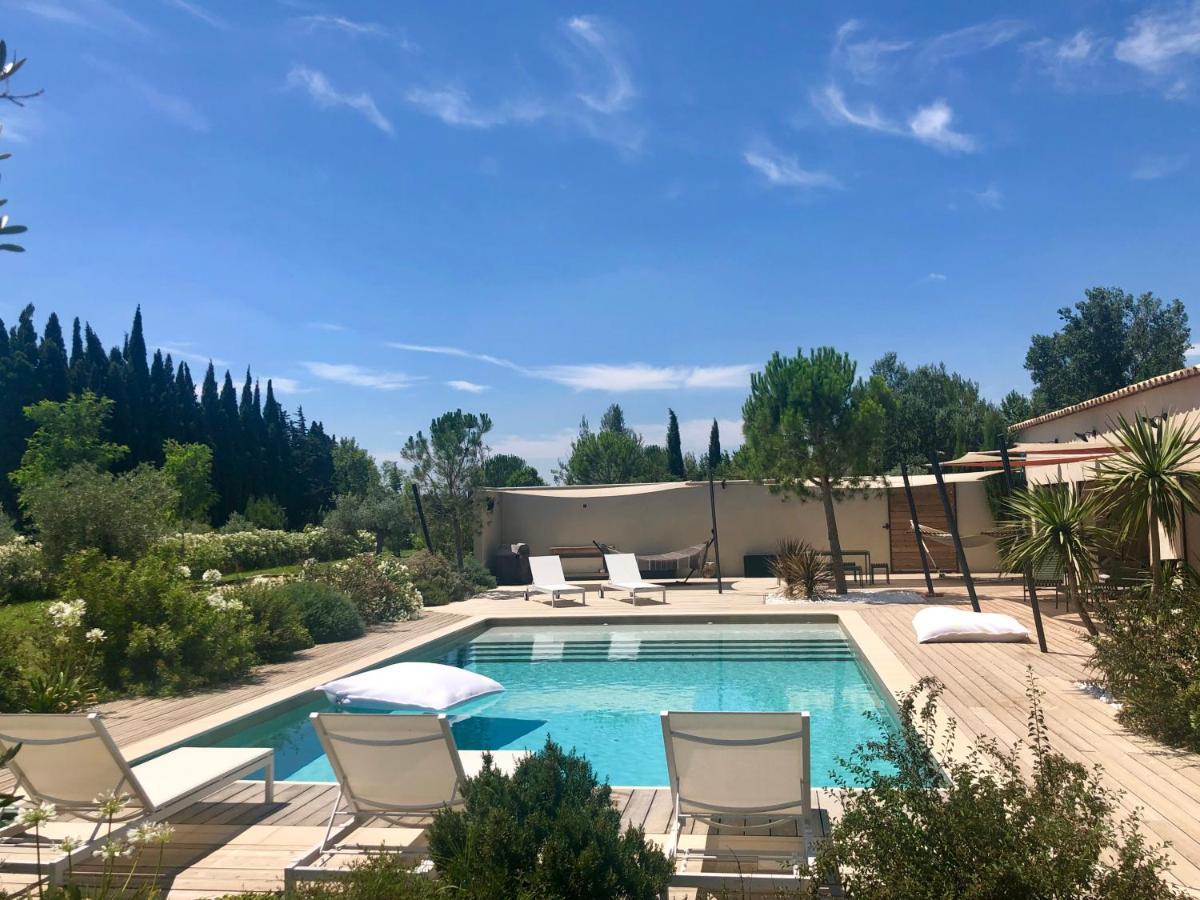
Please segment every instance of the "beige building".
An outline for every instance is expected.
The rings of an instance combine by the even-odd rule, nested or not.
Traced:
[[[1027,468],[1027,474],[1032,485],[1060,480],[1086,483],[1094,477],[1095,460],[1071,461],[1071,454],[1085,455],[1090,448],[1107,448],[1114,423],[1121,416],[1132,420],[1135,416],[1183,418],[1190,422],[1200,421],[1200,366],[1193,366],[1135,383],[1113,392],[1018,423],[1009,429],[1020,450],[1021,445],[1029,445],[1058,460],[1055,464]],[[1188,512],[1178,534],[1160,534],[1163,559],[1186,559],[1189,565],[1200,568],[1200,516]],[[1060,457],[1056,452],[1059,447],[1063,450]]]
[[[519,543],[528,543],[532,555],[551,554],[557,547],[590,546],[594,540],[640,554],[655,554],[677,550],[706,541],[712,532],[708,482],[677,483],[485,489],[484,526],[475,546],[478,558],[489,561],[498,547]],[[744,575],[746,557],[773,553],[781,538],[801,538],[822,549],[829,547],[823,510],[819,500],[774,495],[767,487],[748,481],[717,482],[715,492],[722,571],[728,577]],[[871,490],[842,499],[836,506],[842,548],[870,555],[871,563],[887,563],[894,572],[921,571],[916,546],[909,524],[910,515],[899,476],[875,479]],[[945,476],[962,534],[980,533],[995,526],[984,482],[992,473],[970,473]],[[918,475],[911,478],[921,524],[944,530],[946,519],[931,476]],[[971,571],[994,572],[998,566],[994,544],[966,550]],[[938,569],[958,571],[952,548],[945,544],[926,541]],[[597,560],[567,558],[563,565],[568,574],[596,573]],[[865,555],[847,556],[847,560],[865,563]]]

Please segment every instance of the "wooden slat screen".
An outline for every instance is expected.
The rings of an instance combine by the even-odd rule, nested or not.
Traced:
[[[889,521],[889,532],[892,572],[921,572],[921,565],[918,547],[909,526],[910,514],[903,487],[888,489]],[[913,487],[914,500],[921,525],[947,531],[948,523],[935,485]],[[953,546],[926,539],[926,546],[932,557],[930,563],[932,571],[959,571]],[[957,512],[955,484],[946,484],[948,495],[953,507]]]

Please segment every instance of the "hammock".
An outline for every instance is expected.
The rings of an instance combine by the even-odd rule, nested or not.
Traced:
[[[960,542],[964,548],[971,548],[985,546],[994,542],[1003,534],[999,531],[984,531],[977,534],[960,535]],[[929,526],[919,525],[922,538],[946,545],[953,546],[953,536],[948,532],[940,531]],[[912,525],[910,520],[910,530]]]
[[[673,574],[677,579],[685,562],[688,570],[681,580],[685,583],[697,571],[703,571],[712,541],[711,537],[707,541],[678,550],[657,554],[635,554],[639,569],[644,573],[661,577],[663,573]],[[599,541],[592,542],[602,553],[620,553],[619,549]]]

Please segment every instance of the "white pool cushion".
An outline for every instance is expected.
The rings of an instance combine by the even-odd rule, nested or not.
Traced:
[[[402,662],[332,681],[320,686],[330,701],[342,706],[379,710],[443,711],[471,700],[504,691],[503,686],[494,680],[480,674],[448,665],[422,662]]]
[[[1012,616],[995,613],[978,613],[950,607],[930,607],[917,612],[912,623],[919,643],[960,642],[1018,642],[1028,640],[1029,635],[1028,629]]]

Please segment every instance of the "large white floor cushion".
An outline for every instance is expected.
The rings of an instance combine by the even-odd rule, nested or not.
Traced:
[[[919,643],[960,642],[1018,642],[1028,640],[1029,632],[1019,621],[1009,615],[994,613],[978,613],[950,607],[930,607],[921,610],[914,617],[912,623]]]
[[[420,662],[402,662],[328,682],[320,687],[331,701],[339,705],[373,710],[443,711],[471,700],[503,691],[503,686],[494,680],[480,674],[448,665]]]

